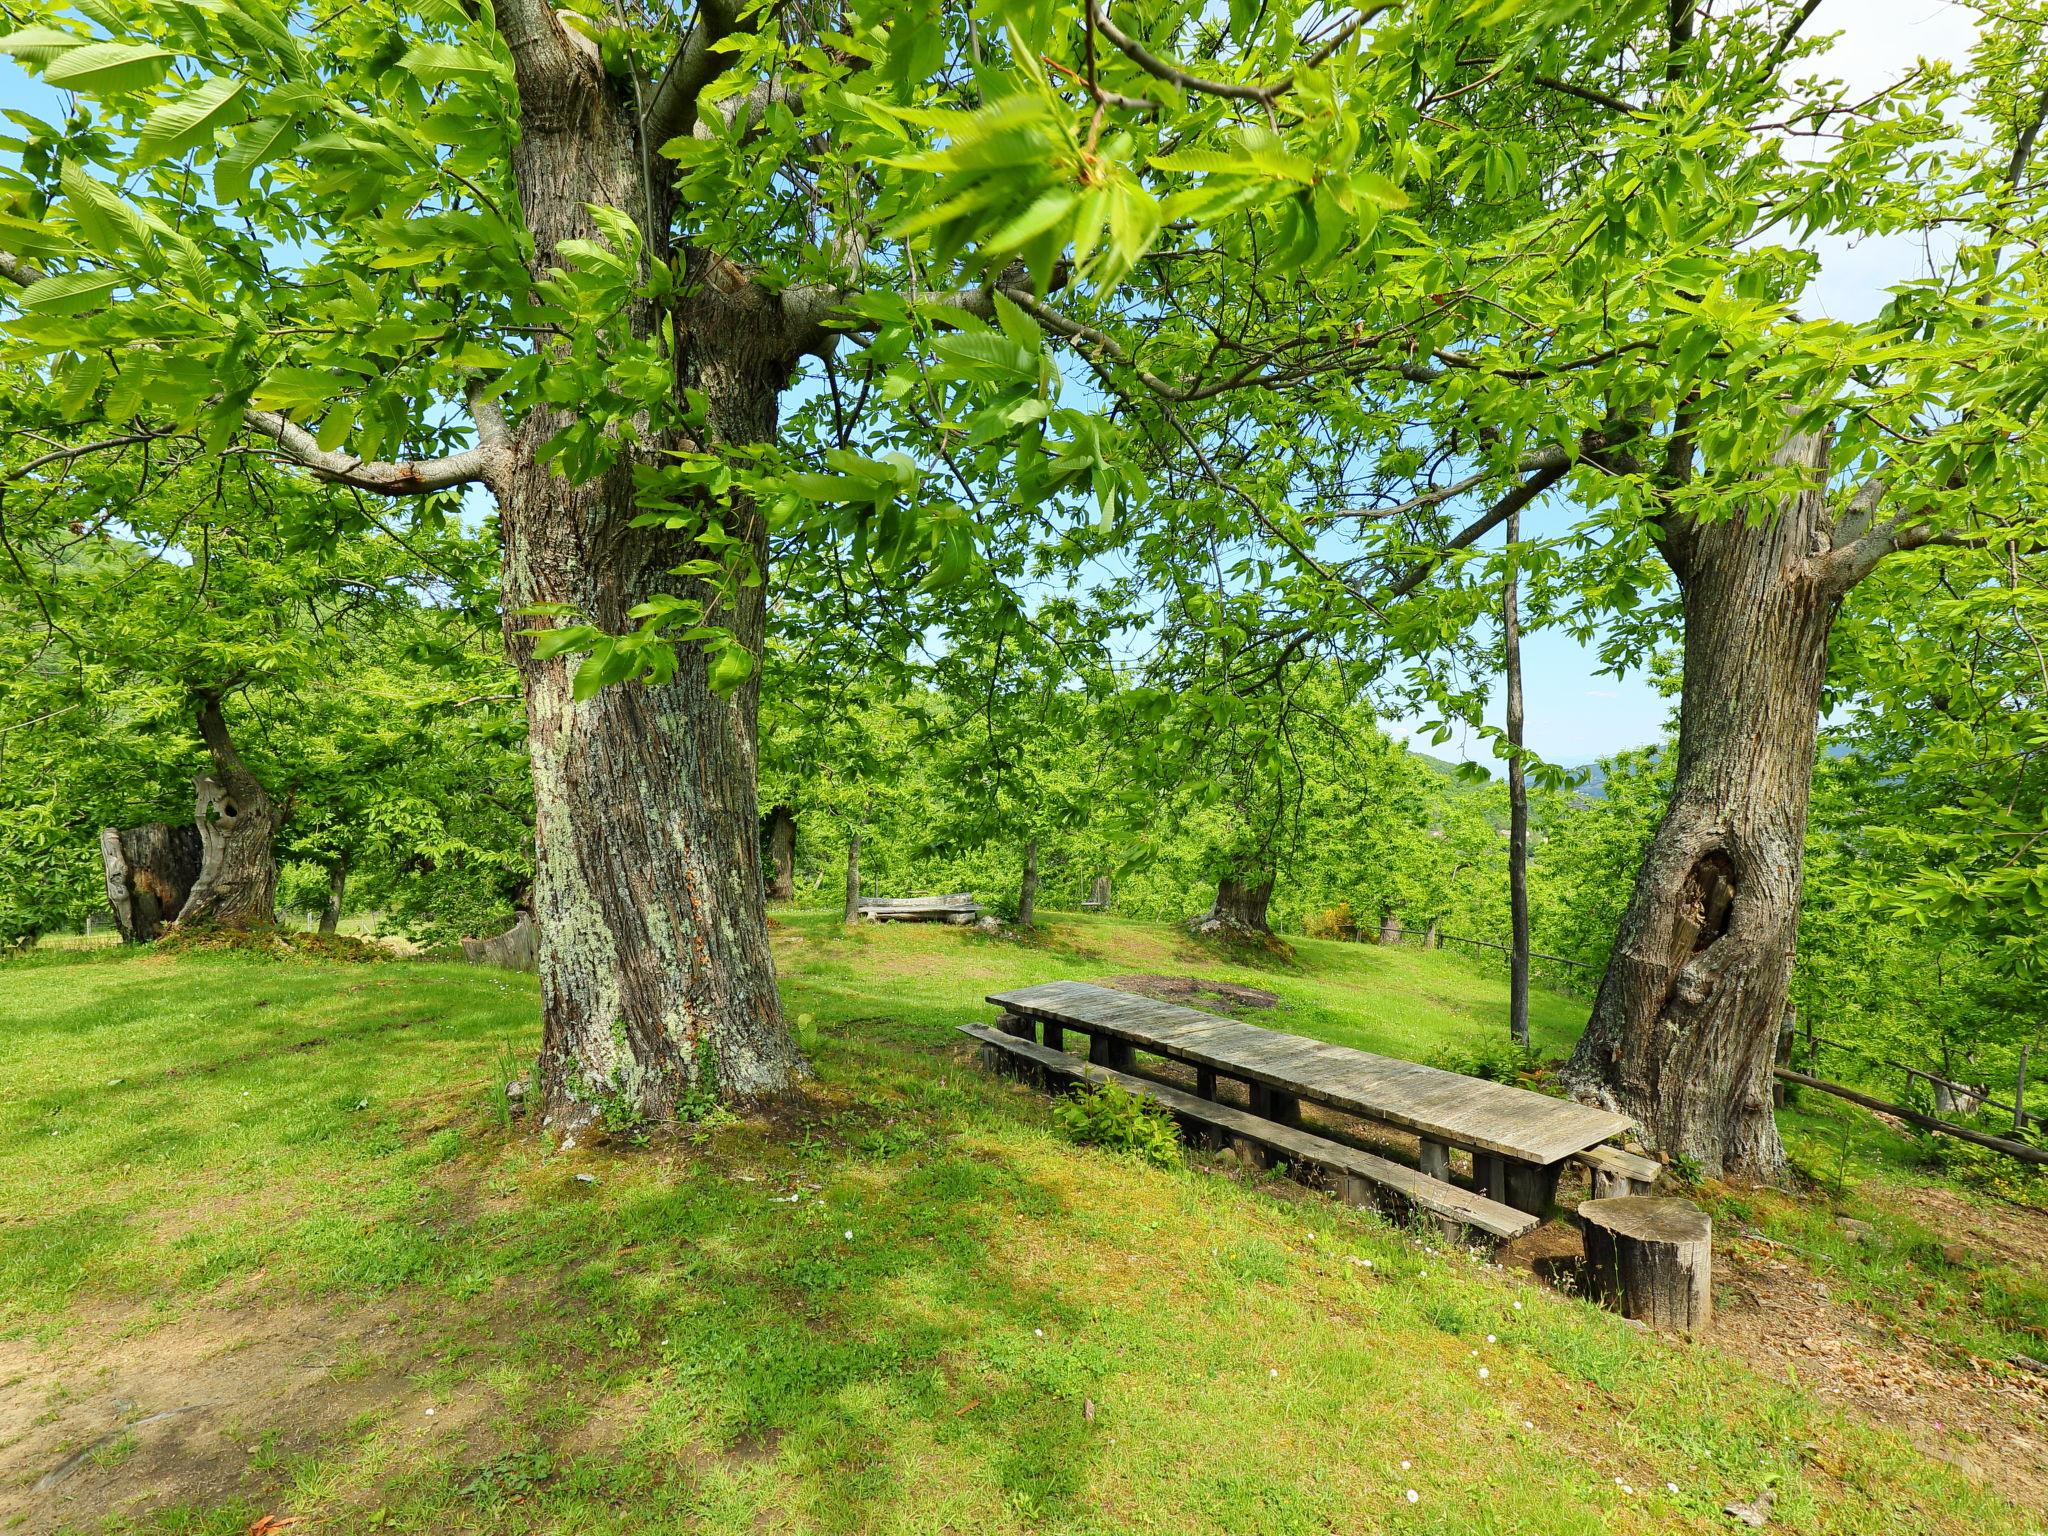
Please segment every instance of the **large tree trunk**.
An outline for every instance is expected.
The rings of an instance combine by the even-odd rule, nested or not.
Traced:
[[[198,694],[197,723],[214,762],[214,773],[195,778],[196,821],[201,841],[201,869],[177,918],[181,924],[213,923],[231,926],[274,925],[277,872],[273,843],[278,818],[271,798],[240,757],[226,726],[219,695],[211,691]]]
[[[1019,927],[1031,927],[1035,925],[1035,903],[1039,882],[1037,841],[1029,838],[1025,847],[1023,871],[1020,886],[1017,919]]]
[[[318,930],[321,935],[332,935],[336,932],[342,912],[349,858],[344,854],[338,856],[330,867],[328,899],[319,921]]]
[[[777,901],[790,901],[794,899],[794,862],[797,827],[794,809],[786,804],[778,804],[769,811],[767,818],[767,836],[772,874],[768,898]]]
[[[124,941],[139,944],[153,941],[182,908],[200,872],[202,847],[200,832],[193,823],[150,824],[124,829],[105,828],[100,836],[107,897]]]
[[[1565,1074],[1575,1092],[1636,1117],[1649,1144],[1712,1171],[1776,1176],[1785,1159],[1772,1114],[1771,1065],[1793,961],[1817,723],[1829,633],[1842,597],[1823,565],[1827,441],[1795,435],[1777,455],[1778,463],[1811,471],[1816,488],[1787,498],[1751,524],[1740,507],[1728,518],[1666,530],[1665,549],[1682,586],[1684,627],[1684,680],[1676,774],[1670,804],[1644,859],[1589,1021]]]
[[[1510,1031],[1512,1040],[1521,1047],[1529,1046],[1530,922],[1528,888],[1528,799],[1523,754],[1525,727],[1518,603],[1518,578],[1509,555],[1510,564],[1503,591],[1503,638],[1506,703],[1505,724],[1509,749],[1508,782],[1510,808],[1509,881],[1511,929],[1510,964]],[[1519,538],[1519,514],[1512,514],[1507,520],[1506,537],[1510,550]]]
[[[751,1098],[788,1089],[806,1070],[782,1017],[767,934],[756,803],[756,680],[723,697],[711,689],[705,651],[684,644],[672,681],[610,685],[580,700],[572,688],[576,657],[538,658],[521,609],[559,603],[609,634],[637,628],[628,610],[657,595],[703,603],[711,589],[674,569],[706,554],[686,531],[637,527],[632,463],[626,458],[580,484],[539,461],[542,449],[579,419],[566,407],[539,405],[520,420],[499,478],[507,642],[526,696],[536,814],[535,918],[544,1016],[538,1090],[547,1129],[569,1136],[620,1103],[648,1122],[674,1121],[689,1097]],[[560,264],[563,240],[602,240],[587,206],[621,208],[647,233],[655,260],[668,256],[666,179],[621,89],[547,6],[507,3],[497,12],[516,63],[522,120],[512,162],[538,277]],[[710,442],[770,442],[792,364],[777,298],[736,271],[691,251],[674,305],[677,387],[703,391]],[[716,611],[740,642],[758,656],[766,623],[763,586],[746,582]],[[756,508],[737,502],[718,511],[725,530],[766,570],[766,525]],[[651,426],[637,452],[648,467],[665,462],[664,451],[709,445]],[[663,316],[646,304],[624,317],[641,336],[652,335]]]
[[[1275,878],[1270,874],[1249,878],[1233,872],[1219,880],[1217,894],[1210,911],[1192,925],[1195,931],[1205,933],[1229,932],[1271,934],[1268,911]]]

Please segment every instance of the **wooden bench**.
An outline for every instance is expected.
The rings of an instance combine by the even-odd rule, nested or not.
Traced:
[[[1558,1176],[1570,1157],[1633,1130],[1634,1122],[1613,1112],[1317,1039],[1292,1034],[1083,982],[1059,981],[989,994],[987,1001],[1005,1011],[997,1027],[1028,1039],[1042,1026],[1046,1046],[1060,1047],[1070,1029],[1088,1035],[1088,1060],[1110,1070],[1132,1071],[1139,1051],[1165,1057],[1195,1070],[1199,1097],[1212,1100],[1219,1077],[1244,1082],[1253,1114],[1290,1125],[1298,1124],[1300,1104],[1309,1103],[1418,1136],[1421,1174],[1448,1184],[1454,1147],[1472,1154],[1473,1191],[1486,1199],[1540,1216],[1553,1204]]]
[[[941,921],[957,925],[972,923],[982,910],[969,892],[951,895],[898,898],[865,898],[856,903],[857,915],[868,921]]]
[[[1592,1198],[1601,1199],[1649,1195],[1662,1171],[1662,1165],[1653,1159],[1605,1144],[1585,1149],[1569,1159],[1590,1171]]]
[[[980,1043],[986,1064],[1020,1063],[1055,1088],[1108,1082],[1166,1106],[1191,1137],[1247,1147],[1285,1161],[1291,1167],[1320,1169],[1347,1205],[1380,1205],[1382,1198],[1434,1220],[1448,1231],[1477,1233],[1488,1241],[1506,1241],[1536,1228],[1539,1218],[1400,1164],[1279,1122],[1148,1079],[1087,1062],[1064,1051],[994,1027],[968,1023],[959,1031]]]

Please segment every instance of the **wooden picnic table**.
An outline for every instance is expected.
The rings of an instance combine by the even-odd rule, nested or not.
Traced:
[[[1253,1111],[1284,1123],[1295,1123],[1301,1099],[1411,1132],[1422,1141],[1422,1169],[1440,1179],[1447,1174],[1449,1146],[1474,1153],[1475,1181],[1483,1192],[1525,1211],[1547,1205],[1564,1162],[1629,1132],[1635,1123],[1623,1115],[1499,1083],[1270,1029],[1085,983],[1054,982],[991,995],[986,999],[1017,1020],[1045,1024],[1045,1045],[1058,1047],[1062,1030],[1071,1028],[1091,1036],[1090,1060],[1105,1067],[1128,1068],[1133,1050],[1142,1050],[1195,1066],[1201,1096],[1212,1099],[1217,1074],[1247,1083]]]

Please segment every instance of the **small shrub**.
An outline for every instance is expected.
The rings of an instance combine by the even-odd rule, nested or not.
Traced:
[[[1178,1165],[1181,1143],[1172,1116],[1156,1102],[1131,1093],[1110,1082],[1065,1096],[1054,1106],[1055,1121],[1061,1131],[1075,1142],[1135,1156],[1160,1168]]]
[[[1523,1049],[1504,1037],[1495,1037],[1471,1044],[1452,1044],[1435,1052],[1430,1064],[1451,1072],[1495,1082],[1526,1086],[1529,1080],[1543,1076],[1544,1062],[1534,1049]]]
[[[1308,937],[1322,939],[1356,939],[1358,932],[1358,925],[1350,903],[1346,900],[1307,917],[1304,922],[1304,929]]]

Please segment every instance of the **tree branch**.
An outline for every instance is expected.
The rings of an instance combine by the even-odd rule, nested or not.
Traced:
[[[17,467],[0,472],[0,483],[21,478],[50,463],[71,460],[91,454],[178,435],[173,432],[144,431],[50,452]]]
[[[1294,86],[1293,72],[1268,85],[1244,85],[1212,80],[1194,74],[1150,52],[1145,46],[1113,25],[1099,0],[1089,0],[1089,14],[1097,30],[1144,72],[1186,91],[1233,100],[1249,101],[1269,106]],[[1311,67],[1324,63],[1346,40],[1378,16],[1395,7],[1399,0],[1385,0],[1379,4],[1357,10],[1309,59]]]
[[[432,459],[397,461],[366,461],[341,451],[320,449],[314,435],[277,412],[252,409],[244,411],[244,421],[273,445],[281,455],[324,480],[380,495],[397,496],[425,494],[469,484],[496,485],[506,457],[510,437],[498,407],[478,394],[470,401],[479,446]]]
[[[737,8],[728,0],[699,0],[698,16],[656,86],[641,125],[642,142],[657,148],[677,137],[691,134],[697,124],[698,96],[722,70],[714,45],[738,29]]]
[[[1442,549],[1410,569],[1379,597],[1382,602],[1396,601],[1414,592],[1451,554],[1468,547],[1526,507],[1567,473],[1570,467],[1569,462],[1560,462],[1555,466],[1538,470],[1507,493],[1483,514],[1446,542]]]
[[[1576,98],[1628,116],[1643,116],[1642,109],[1620,98],[1598,90],[1544,75],[1536,75],[1531,78],[1539,87]]]

